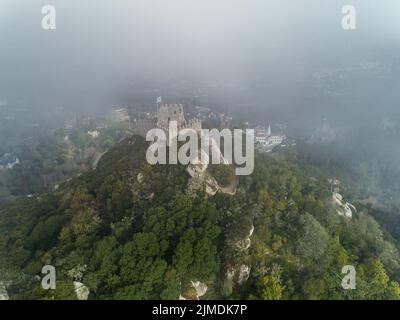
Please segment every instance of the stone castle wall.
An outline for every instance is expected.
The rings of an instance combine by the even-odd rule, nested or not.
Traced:
[[[178,125],[178,129],[185,125],[186,121],[184,115],[183,109],[183,105],[181,104],[165,104],[167,105],[162,105],[159,109],[157,115],[157,126],[160,128],[168,128],[168,125],[170,121],[176,121]]]
[[[156,128],[157,122],[156,124],[156,119],[141,119],[137,121],[134,127],[134,133],[143,137],[146,137],[147,132],[152,129]]]
[[[139,119],[136,123],[134,127],[134,132],[139,135],[145,137],[148,131],[155,128],[163,129],[168,137],[169,125],[169,121],[176,121],[179,130],[186,128],[193,129],[197,131],[200,131],[202,127],[201,119],[191,119],[187,121],[184,116],[183,105],[181,104],[166,104],[161,106],[156,114],[151,114],[150,118],[143,119]]]

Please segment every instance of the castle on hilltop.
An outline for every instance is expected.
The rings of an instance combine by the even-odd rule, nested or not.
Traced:
[[[200,119],[196,118],[186,120],[184,115],[183,106],[182,104],[164,104],[159,107],[156,113],[150,113],[138,120],[137,120],[134,128],[134,132],[139,135],[145,137],[148,131],[156,128],[161,129],[168,133],[169,129],[169,123],[172,121],[176,121],[178,131],[186,128],[191,129],[198,131],[202,130],[202,123]]]

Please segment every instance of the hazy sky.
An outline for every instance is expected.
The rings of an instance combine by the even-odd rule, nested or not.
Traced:
[[[180,77],[187,79],[227,80],[249,85],[260,77],[268,81],[282,85],[282,94],[295,86],[294,78],[300,81],[305,74],[326,67],[342,66],[353,61],[390,61],[398,63],[400,40],[400,1],[394,0],[157,0],[0,0],[0,100],[22,100],[57,103],[97,103],[113,101],[120,86],[124,86],[130,81],[165,79]],[[349,32],[341,29],[341,7],[346,4],[354,4],[357,10],[357,30]],[[57,11],[57,29],[53,31],[41,30],[41,7],[46,4],[53,4]]]

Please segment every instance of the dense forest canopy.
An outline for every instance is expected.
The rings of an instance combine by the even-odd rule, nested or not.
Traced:
[[[0,214],[0,240],[2,280],[9,282],[8,293],[12,299],[76,299],[73,281],[80,281],[90,288],[90,299],[175,299],[194,296],[192,282],[199,281],[206,284],[208,289],[202,299],[396,299],[400,298],[400,261],[398,240],[373,218],[375,209],[357,203],[358,213],[350,219],[338,215],[332,204],[330,187],[320,170],[312,165],[303,165],[296,152],[279,151],[268,155],[256,154],[254,174],[241,177],[235,196],[220,192],[212,197],[200,190],[194,195],[187,194],[188,176],[183,165],[149,165],[145,160],[146,142],[137,135],[120,142],[103,156],[95,169],[64,183],[57,189],[32,198],[19,198],[1,207]],[[54,265],[57,270],[57,290],[43,290],[38,279],[43,265]],[[357,272],[357,290],[344,290],[341,286],[344,265],[354,265]],[[247,277],[239,270],[251,269]],[[230,172],[220,172],[222,178]]]

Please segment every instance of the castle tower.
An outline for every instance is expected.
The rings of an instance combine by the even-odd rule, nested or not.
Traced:
[[[186,122],[184,115],[183,109],[183,105],[181,104],[163,104],[165,105],[161,105],[158,111],[157,116],[157,127],[159,128],[168,129],[170,120],[171,121],[176,121],[179,129],[185,126]]]

